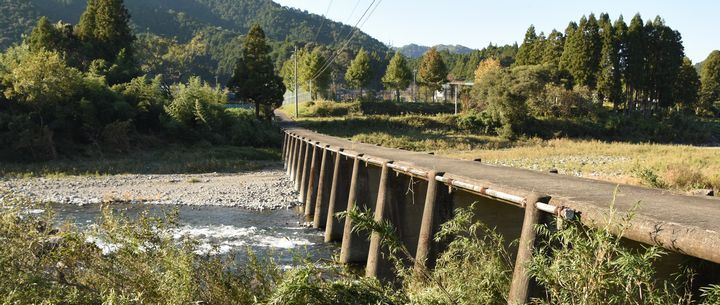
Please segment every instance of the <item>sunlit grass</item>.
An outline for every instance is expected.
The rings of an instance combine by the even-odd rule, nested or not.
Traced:
[[[469,160],[482,159],[483,163],[542,171],[557,170],[562,174],[633,185],[642,185],[684,191],[703,188],[720,189],[720,149],[685,145],[617,142],[607,142],[598,140],[521,138],[513,141],[500,137],[459,129],[456,123],[456,117],[452,115],[356,116],[303,118],[298,121],[300,125],[318,132],[350,139],[359,142],[414,151],[433,152],[437,155]]]

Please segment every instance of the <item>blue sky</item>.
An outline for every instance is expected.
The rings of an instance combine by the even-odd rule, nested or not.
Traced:
[[[659,0],[653,1],[641,0],[549,1],[514,0],[509,1],[456,0],[381,0],[378,8],[361,29],[386,44],[397,46],[413,43],[425,45],[446,44],[460,44],[475,48],[482,48],[490,43],[503,44],[516,42],[520,43],[528,26],[533,23],[538,31],[543,31],[547,34],[554,28],[563,31],[571,19],[577,21],[581,16],[592,13],[608,12],[614,21],[622,13],[627,23],[638,11],[646,21],[660,15],[668,25],[682,33],[686,54],[694,62],[703,61],[711,51],[720,48],[720,15],[720,1],[706,0],[694,0],[678,1]],[[283,5],[297,8],[320,15],[326,14],[331,19],[348,24],[354,24],[373,0],[273,0]]]

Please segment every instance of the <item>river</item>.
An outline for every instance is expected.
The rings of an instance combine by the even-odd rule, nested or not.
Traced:
[[[122,213],[131,218],[135,218],[145,210],[149,215],[161,217],[174,209],[178,209],[178,227],[170,232],[179,241],[185,238],[194,238],[200,242],[199,252],[203,253],[225,254],[231,252],[239,253],[238,258],[242,259],[249,248],[260,257],[273,256],[278,264],[285,266],[292,266],[298,257],[307,258],[313,261],[319,261],[331,258],[336,247],[330,244],[324,244],[322,231],[304,227],[300,222],[302,218],[296,210],[286,209],[256,211],[235,207],[201,206],[179,206],[132,204],[118,204],[113,207],[115,212]],[[56,213],[56,219],[59,223],[68,221],[76,223],[79,227],[86,227],[96,224],[102,213],[102,205],[94,204],[81,206],[65,204],[54,204],[50,206]],[[100,248],[107,247],[99,243]],[[37,210],[36,213],[42,213],[42,210]]]

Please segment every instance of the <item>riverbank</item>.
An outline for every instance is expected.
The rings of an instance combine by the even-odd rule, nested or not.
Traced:
[[[217,206],[240,207],[253,210],[280,209],[290,208],[297,204],[297,193],[293,189],[292,182],[287,178],[280,162],[265,161],[263,169],[237,173],[168,174],[129,174],[107,175],[72,175],[8,178],[0,181],[0,188],[38,202],[80,205],[107,203],[143,203],[148,204],[201,206],[206,205]]]

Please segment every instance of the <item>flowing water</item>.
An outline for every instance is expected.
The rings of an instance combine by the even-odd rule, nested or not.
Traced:
[[[176,206],[121,204],[113,207],[114,211],[122,213],[131,218],[137,217],[140,213],[147,211],[149,215],[161,217],[174,209],[178,210],[178,227],[170,232],[175,239],[194,238],[200,242],[199,252],[223,254],[231,252],[238,253],[239,260],[243,258],[249,249],[259,256],[273,256],[280,265],[292,266],[298,257],[318,261],[331,258],[336,247],[323,243],[322,231],[304,227],[300,223],[302,217],[294,210],[281,210],[255,211],[232,207],[202,206]],[[101,205],[89,205],[81,206],[62,204],[56,204],[51,207],[56,213],[56,217],[59,222],[71,221],[82,227],[95,224],[101,216],[102,210]],[[112,246],[102,244],[102,242],[95,241],[105,251],[112,251]],[[33,211],[39,213],[44,211]]]

